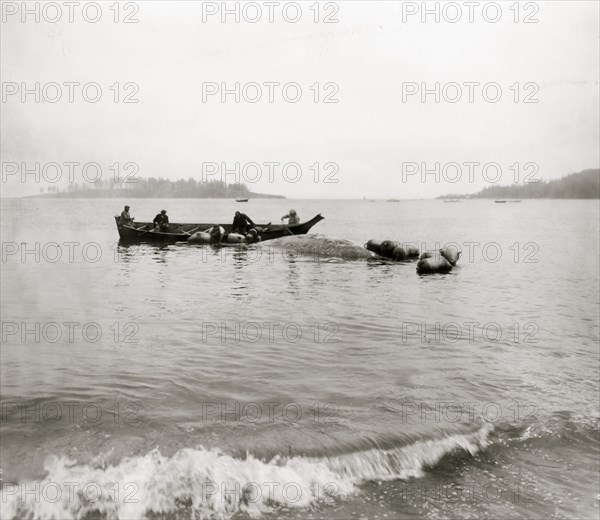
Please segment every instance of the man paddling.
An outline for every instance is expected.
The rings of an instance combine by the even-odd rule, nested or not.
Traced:
[[[167,211],[163,209],[161,213],[157,214],[153,221],[154,227],[154,228],[159,227],[160,231],[168,231],[169,229],[169,220],[167,215]]]

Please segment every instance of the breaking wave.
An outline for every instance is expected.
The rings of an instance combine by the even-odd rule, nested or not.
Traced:
[[[4,483],[2,488],[1,518],[63,519],[101,518],[110,520],[152,518],[229,518],[237,512],[243,512],[254,519],[279,508],[308,508],[322,502],[331,502],[360,492],[359,486],[366,481],[418,478],[424,475],[425,468],[435,467],[444,457],[460,451],[475,454],[486,447],[493,426],[486,424],[475,432],[416,442],[412,444],[388,449],[375,448],[331,457],[276,457],[268,461],[260,460],[249,454],[244,458],[236,458],[216,450],[208,450],[201,447],[181,449],[170,457],[164,456],[156,449],[142,456],[124,458],[117,465],[81,464],[64,457],[50,457],[45,464],[46,478],[38,482]]]

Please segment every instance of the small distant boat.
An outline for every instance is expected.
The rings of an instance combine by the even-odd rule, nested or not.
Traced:
[[[520,203],[523,201],[519,200],[508,200],[505,202],[510,203]]]
[[[400,200],[398,199],[388,199],[387,202],[400,202]]]
[[[457,199],[444,199],[443,202],[448,203],[450,203],[461,202]]]
[[[248,202],[249,199],[247,198],[238,198],[234,200],[236,200],[236,202]]]
[[[508,201],[504,200],[496,200],[493,202],[498,203],[505,203]]]

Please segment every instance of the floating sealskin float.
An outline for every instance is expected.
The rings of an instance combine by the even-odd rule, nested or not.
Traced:
[[[410,244],[405,244],[395,241],[390,241],[388,240],[381,242],[374,240],[369,240],[364,247],[368,250],[373,252],[383,257],[398,261],[404,260],[406,258],[416,258],[419,254],[418,248]]]

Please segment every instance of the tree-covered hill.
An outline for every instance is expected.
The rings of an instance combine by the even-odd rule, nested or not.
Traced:
[[[477,193],[469,195],[447,195],[438,198],[482,198],[505,199],[545,198],[568,199],[600,199],[600,169],[589,169],[581,172],[571,174],[555,180],[507,186],[489,186]]]
[[[74,183],[61,190],[55,186],[49,186],[46,192],[42,189],[40,194],[32,197],[71,198],[285,198],[281,196],[255,193],[251,192],[245,184],[238,183],[230,184],[221,181],[213,180],[205,182],[199,182],[192,178],[173,181],[167,179],[150,177],[146,179],[135,179],[136,182],[128,182],[114,183],[112,179],[103,180],[93,183]]]

